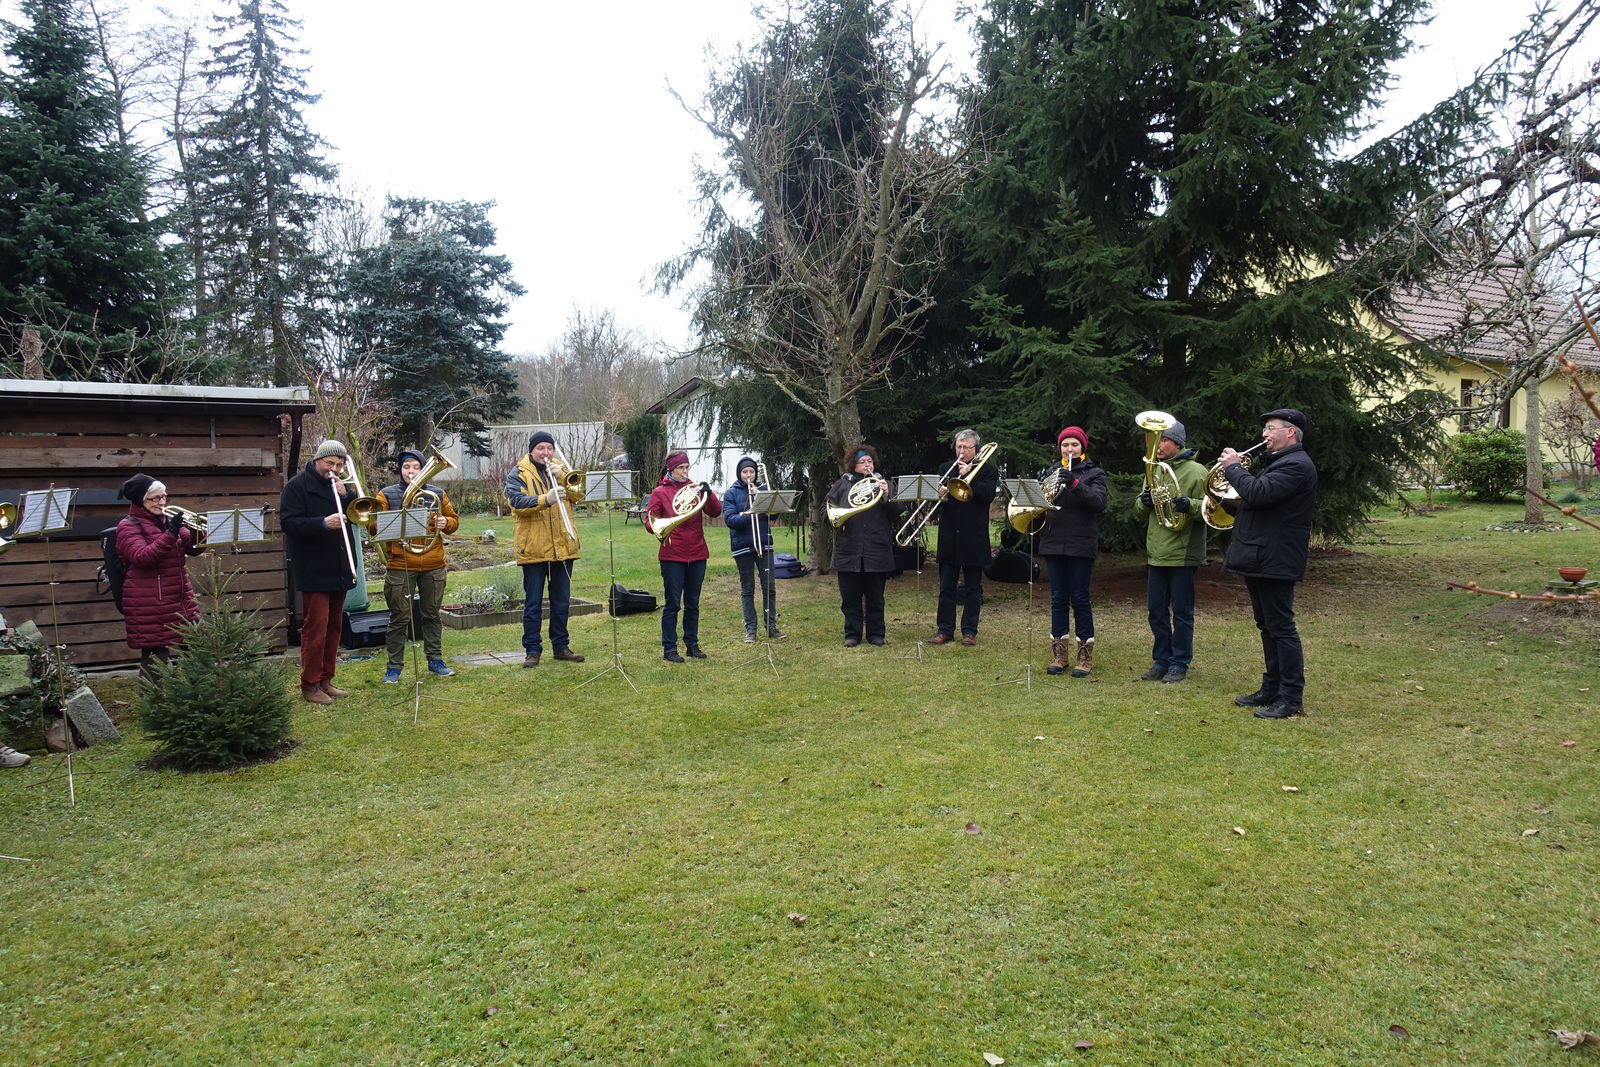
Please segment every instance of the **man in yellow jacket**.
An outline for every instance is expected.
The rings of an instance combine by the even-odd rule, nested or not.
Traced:
[[[581,489],[565,490],[554,478],[549,467],[556,448],[551,434],[540,430],[530,436],[529,451],[509,473],[503,488],[513,513],[515,557],[523,572],[525,669],[539,665],[543,648],[541,635],[542,603],[547,585],[550,605],[549,635],[555,659],[581,663],[584,658],[569,647],[568,619],[572,565],[581,553],[571,506],[583,497]]]
[[[386,638],[387,666],[383,681],[390,684],[398,683],[402,673],[405,643],[410,635],[414,595],[429,672],[445,678],[455,673],[443,660],[440,611],[446,587],[447,569],[442,537],[433,540],[422,553],[409,551],[404,544],[418,545],[422,542],[385,541],[386,558],[385,599],[391,616]],[[410,486],[424,466],[424,457],[418,451],[406,450],[399,453],[401,482],[382,488],[381,494],[386,510],[399,509]],[[438,505],[432,521],[436,533],[453,534],[459,527],[458,515],[442,489],[430,484],[426,488],[437,496]]]

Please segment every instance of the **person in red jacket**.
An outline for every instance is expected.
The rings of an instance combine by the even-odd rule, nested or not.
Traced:
[[[122,603],[128,646],[141,650],[141,670],[149,678],[155,661],[169,658],[172,647],[181,643],[181,625],[198,618],[198,605],[187,573],[186,559],[205,550],[193,530],[183,524],[180,516],[163,514],[167,501],[166,485],[140,472],[127,480],[117,494],[129,501],[128,515],[117,525],[116,550],[124,568]]]
[[[703,532],[703,517],[722,515],[721,501],[703,481],[699,487],[701,501],[693,516],[674,526],[662,541],[658,556],[664,587],[664,608],[661,620],[664,661],[678,663],[685,662],[678,652],[677,623],[682,603],[682,633],[686,654],[693,659],[707,658],[698,643],[699,602],[709,551]],[[690,462],[687,454],[680,451],[667,456],[665,474],[652,492],[647,505],[645,523],[654,533],[656,520],[670,518],[689,509],[674,507],[674,499],[681,489],[690,488]]]

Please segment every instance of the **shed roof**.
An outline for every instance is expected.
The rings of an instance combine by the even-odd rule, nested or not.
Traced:
[[[0,379],[0,395],[39,405],[80,408],[86,405],[111,409],[196,409],[214,411],[236,411],[311,412],[317,409],[306,386],[272,388],[113,383],[22,379]]]

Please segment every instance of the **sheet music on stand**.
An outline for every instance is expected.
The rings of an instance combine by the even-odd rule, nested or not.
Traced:
[[[205,512],[206,530],[206,542],[208,546],[260,542],[268,540],[266,529],[266,506],[252,509],[225,509]]]
[[[1020,506],[1028,508],[1047,508],[1052,506],[1052,502],[1048,499],[1039,480],[1032,478],[1006,479],[1004,485],[1013,502]]]
[[[434,532],[428,524],[433,512],[426,508],[382,510],[376,513],[375,533],[368,538],[374,542],[387,542],[431,537]]]
[[[799,495],[799,490],[753,490],[747,512],[762,515],[784,514],[795,510]]]
[[[900,475],[896,483],[894,498],[901,501],[930,501],[939,499],[938,490],[943,481],[941,476],[928,474]]]
[[[70,528],[69,514],[73,499],[78,490],[74,488],[25,491],[22,495],[16,533],[18,537],[66,530]]]
[[[631,502],[634,498],[633,487],[636,471],[592,470],[585,472],[585,502],[595,503],[612,502]]]

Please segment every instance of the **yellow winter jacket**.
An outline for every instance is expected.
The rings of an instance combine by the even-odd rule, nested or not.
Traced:
[[[524,455],[507,477],[504,488],[513,515],[515,558],[518,564],[558,561],[579,558],[581,546],[575,532],[569,537],[562,515],[563,510],[569,522],[574,519],[573,504],[582,499],[582,491],[565,490],[565,501],[560,509],[547,505],[540,498],[554,486],[547,472],[541,472],[529,456]]]

